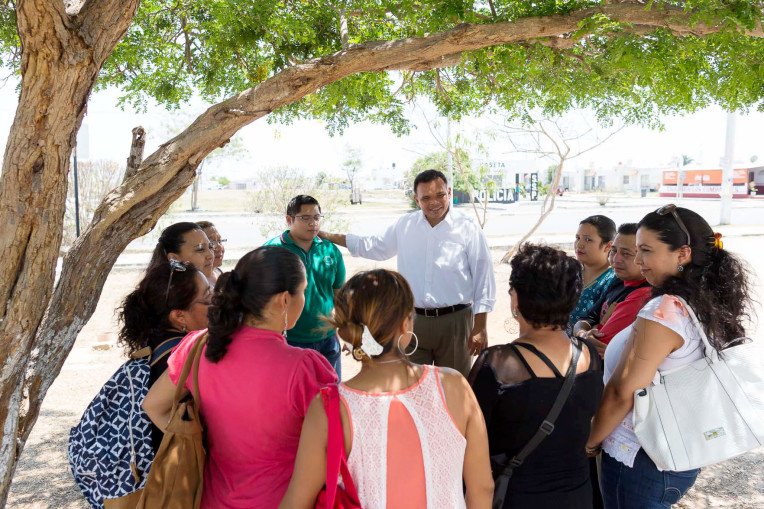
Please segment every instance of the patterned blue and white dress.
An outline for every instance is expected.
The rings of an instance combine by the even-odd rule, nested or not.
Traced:
[[[583,316],[586,316],[591,307],[595,304],[606,291],[615,278],[615,274],[612,268],[609,268],[583,289],[581,296],[576,306],[570,316],[567,332],[570,335],[576,322],[580,320]]]

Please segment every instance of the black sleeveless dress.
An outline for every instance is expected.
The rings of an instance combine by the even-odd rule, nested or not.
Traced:
[[[512,474],[503,508],[562,509],[591,509],[593,504],[588,459],[585,453],[585,445],[589,435],[591,420],[598,407],[603,391],[602,361],[593,346],[583,341],[590,353],[590,363],[587,371],[577,374],[570,394],[555,424],[555,428]],[[491,456],[505,453],[510,458],[521,450],[536,432],[551,408],[563,384],[564,376],[545,355],[530,344],[516,342],[490,347],[480,354],[470,374],[470,381],[486,421]],[[523,347],[525,355],[536,355],[553,371],[555,377],[537,377],[518,350]]]

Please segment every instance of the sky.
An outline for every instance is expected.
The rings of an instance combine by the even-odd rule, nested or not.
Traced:
[[[298,168],[311,176],[321,171],[339,176],[346,147],[359,148],[363,162],[362,174],[369,178],[386,174],[398,179],[420,156],[441,150],[427,123],[439,122],[434,128],[441,140],[445,138],[445,119],[440,119],[429,104],[410,107],[408,114],[415,127],[409,136],[397,137],[385,126],[366,124],[351,125],[343,135],[329,136],[321,122],[308,120],[288,125],[269,124],[263,118],[239,131],[240,144],[246,149],[237,159],[219,158],[205,166],[205,177],[225,176],[233,180],[250,180],[262,169],[281,166]],[[693,158],[697,167],[718,168],[725,149],[727,114],[719,108],[713,107],[691,115],[662,118],[665,130],[655,131],[638,127],[627,127],[597,148],[569,162],[568,169],[574,170],[580,167],[607,169],[619,164],[640,168],[668,166],[683,154]],[[117,106],[119,90],[110,89],[94,93],[89,103],[80,138],[80,159],[108,159],[122,163],[128,155],[132,128],[141,124],[147,131],[146,157],[177,130],[191,122],[207,106],[199,99],[175,112],[157,106],[150,106],[146,113],[137,113],[129,108],[122,110]],[[488,153],[472,155],[490,161],[523,161],[543,169],[553,162],[527,153],[516,153],[505,136],[484,134],[497,129],[497,120],[482,117],[451,124],[451,134],[471,141],[473,148],[480,141]],[[764,113],[753,112],[748,114],[737,114],[734,153],[737,166],[749,165],[752,157],[764,165]],[[16,84],[9,79],[0,90],[0,134],[5,140],[12,123],[17,101]],[[585,112],[572,112],[567,121],[578,126],[593,125],[601,138],[605,133],[588,119],[592,116]],[[582,149],[590,146],[595,138],[591,136],[582,143]]]

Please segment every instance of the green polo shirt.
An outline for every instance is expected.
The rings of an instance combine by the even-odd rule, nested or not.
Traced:
[[[268,241],[263,245],[270,246],[281,246],[293,252],[299,256],[306,268],[307,286],[305,292],[305,303],[303,311],[293,329],[288,331],[288,340],[303,343],[310,343],[323,340],[334,334],[334,330],[325,330],[326,323],[319,316],[329,316],[334,307],[334,290],[341,288],[345,281],[346,273],[343,258],[337,247],[332,243],[316,237],[307,253],[290,238],[288,230],[278,236]]]

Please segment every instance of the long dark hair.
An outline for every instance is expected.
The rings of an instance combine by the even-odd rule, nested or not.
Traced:
[[[208,360],[216,363],[223,358],[232,339],[232,334],[240,327],[244,316],[249,315],[257,319],[262,319],[264,310],[273,295],[286,291],[294,296],[299,286],[305,279],[305,268],[299,257],[285,248],[276,246],[263,246],[250,252],[240,259],[233,271],[225,273],[219,277],[208,313],[209,319],[208,339],[205,355]]]
[[[169,320],[169,313],[175,309],[185,310],[190,307],[198,292],[197,285],[199,270],[190,263],[183,263],[185,271],[172,270],[168,261],[149,269],[134,291],[127,295],[118,311],[118,318],[122,325],[117,342],[122,345],[128,354],[146,346],[150,338],[162,334],[173,327]],[[173,279],[170,281],[171,269]]]
[[[676,211],[690,233],[691,262],[677,275],[667,277],[659,287],[653,287],[652,293],[653,297],[667,294],[680,296],[687,301],[708,333],[712,345],[718,350],[724,349],[735,339],[745,335],[744,322],[749,321],[752,302],[750,295],[750,282],[745,265],[737,256],[715,246],[715,234],[709,224],[698,214],[688,209],[676,207]],[[672,214],[660,215],[652,211],[639,222],[639,227],[648,229],[656,234],[661,242],[665,243],[674,251],[687,244],[687,235]]]
[[[167,262],[167,255],[171,253],[179,254],[184,241],[183,236],[187,233],[194,230],[204,231],[197,223],[189,222],[180,222],[171,225],[163,230],[153,252],[147,271],[155,267]]]

